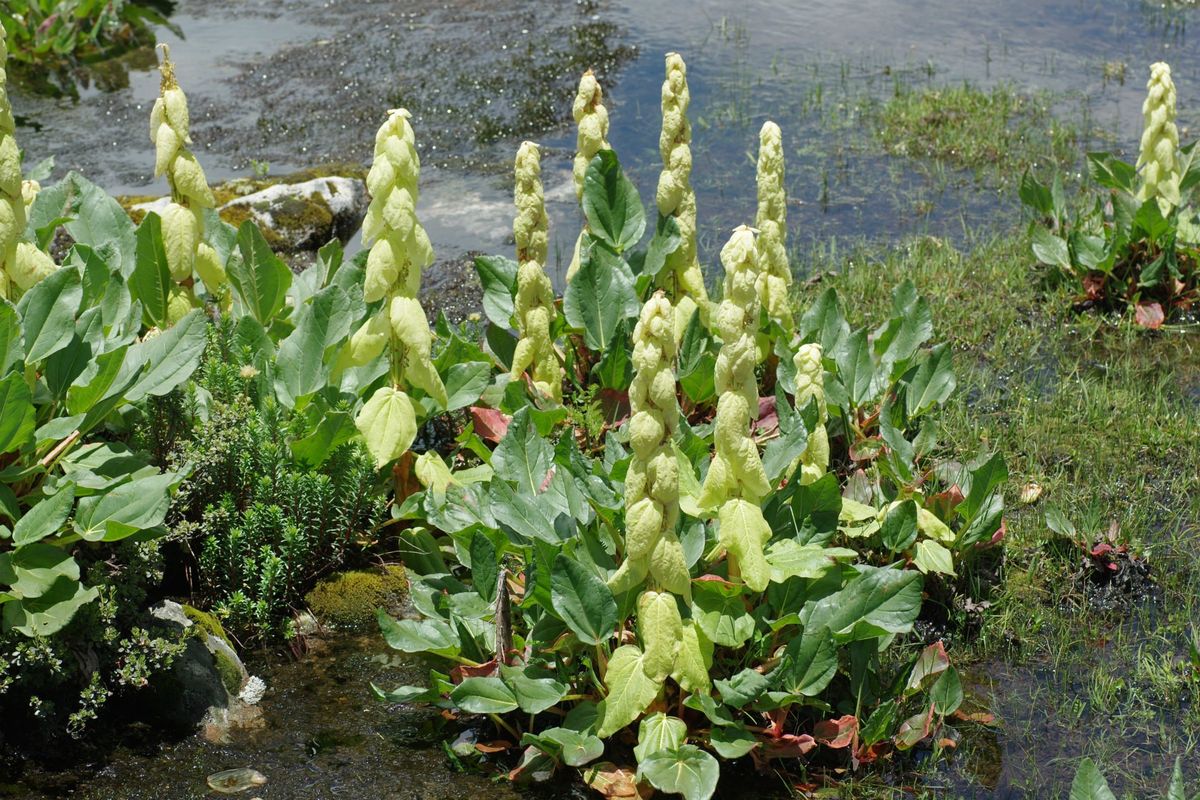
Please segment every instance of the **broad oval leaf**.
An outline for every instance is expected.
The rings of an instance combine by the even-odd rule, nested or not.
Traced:
[[[596,645],[610,638],[615,631],[618,618],[618,613],[616,601],[609,587],[585,565],[560,553],[554,560],[551,577],[551,594],[554,611],[563,619],[580,640],[587,644]]]

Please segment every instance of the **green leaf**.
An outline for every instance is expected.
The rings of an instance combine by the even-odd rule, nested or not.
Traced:
[[[634,749],[635,758],[639,764],[657,752],[673,750],[685,744],[687,736],[687,724],[681,719],[658,712],[642,719],[639,725],[638,742]]]
[[[113,394],[123,395],[125,390],[137,377],[138,369],[126,369],[126,359],[129,349],[129,345],[124,345],[95,358],[67,390],[66,405],[68,413],[73,414],[85,413],[92,409],[97,403]],[[118,376],[123,376],[124,380],[113,389]]]
[[[1115,796],[1110,789],[1107,782],[1093,761],[1089,758],[1084,758],[1080,764],[1075,775],[1070,792],[1069,800],[1116,800]]]
[[[754,701],[768,689],[769,684],[767,678],[762,674],[752,669],[747,668],[742,670],[727,680],[718,679],[714,682],[724,704],[736,708],[741,708]]]
[[[65,550],[44,542],[34,542],[7,553],[0,553],[0,584],[8,584],[11,588],[11,593],[21,598],[36,598],[48,592],[61,577],[77,583],[80,576],[79,566]]]
[[[490,384],[492,375],[491,363],[479,361],[452,364],[443,376],[443,381],[448,397],[447,411],[454,411],[474,404]]]
[[[1058,267],[1064,271],[1069,273],[1073,272],[1067,242],[1044,227],[1036,226],[1032,234],[1032,250],[1035,257],[1043,264]]]
[[[752,591],[763,592],[771,580],[771,571],[762,549],[771,536],[771,529],[758,505],[742,498],[732,498],[722,504],[718,512],[720,542],[737,560],[742,579]]]
[[[294,408],[297,400],[318,392],[327,385],[331,368],[326,356],[327,349],[342,342],[349,333],[352,324],[350,299],[339,286],[330,286],[318,292],[294,313],[295,328],[280,344],[276,361],[275,376],[276,394],[285,407]]]
[[[1007,468],[1001,454],[995,453],[986,461],[970,472],[970,488],[959,508],[967,519],[975,517],[983,508],[995,491],[1001,488],[1008,478]]]
[[[403,392],[390,387],[382,387],[376,391],[359,412],[355,420],[356,426],[362,435],[377,467],[381,469],[407,451],[416,435],[416,411],[410,398]]]
[[[912,563],[923,573],[935,573],[955,576],[952,552],[939,542],[929,539],[923,539],[917,543]]]
[[[628,249],[640,240],[646,228],[645,213],[638,192],[632,183],[623,173],[615,153],[610,148],[598,152],[591,161],[585,173],[582,205],[591,233],[606,243],[618,253]]]
[[[838,667],[837,648],[827,627],[806,626],[803,631],[789,642],[778,668],[772,672],[770,677],[773,685],[792,694],[815,697],[823,691],[836,675]]]
[[[27,511],[16,523],[12,532],[12,541],[19,548],[58,533],[71,513],[75,498],[75,485],[68,483],[54,494],[43,499]]]
[[[964,696],[959,675],[954,667],[949,667],[935,682],[930,691],[930,697],[938,714],[945,716],[952,714],[961,706]],[[1180,800],[1184,800],[1181,795]]]
[[[890,507],[881,525],[880,534],[881,543],[892,553],[898,553],[907,551],[915,541],[917,536],[917,506],[914,500],[908,499],[895,504]]]
[[[472,583],[477,593],[484,599],[490,601],[495,599],[500,566],[496,547],[482,529],[476,528],[472,534],[469,549],[471,563]]]
[[[125,401],[136,402],[148,396],[163,397],[187,381],[198,367],[206,346],[208,322],[202,310],[194,309],[182,318],[177,324],[130,348],[128,363],[146,365],[135,383],[125,394]]]
[[[58,269],[38,283],[21,298],[16,311],[21,315],[26,364],[33,364],[68,346],[75,335],[75,316],[79,308],[82,297],[82,288],[79,273],[72,269]]]
[[[440,699],[440,695],[432,688],[416,686],[401,686],[389,691],[382,690],[372,682],[371,686],[372,692],[379,700],[389,703],[434,703]]]
[[[564,727],[554,727],[543,730],[537,734],[537,738],[553,743],[559,749],[561,760],[569,766],[581,767],[600,757],[604,751],[604,744],[602,740],[594,735],[577,731]]]
[[[474,264],[483,288],[483,297],[482,301],[485,314],[492,323],[503,328],[511,328],[514,309],[514,298],[517,289],[516,280],[518,265],[516,261],[502,256],[480,256],[475,258]]]
[[[562,618],[581,641],[587,644],[596,645],[609,639],[615,631],[618,617],[616,600],[608,586],[583,563],[560,553],[554,560],[551,577],[551,594],[554,611]]]
[[[597,734],[602,739],[607,738],[635,720],[658,695],[661,685],[648,678],[643,668],[641,650],[634,645],[624,645],[615,650],[610,658],[604,680],[608,693],[601,706],[601,721]]]
[[[459,648],[459,639],[449,624],[440,620],[429,619],[413,620],[396,620],[381,609],[377,609],[376,616],[385,640],[389,647],[402,652],[413,653],[432,652],[442,654],[457,652]]]
[[[56,633],[68,624],[80,607],[98,598],[98,590],[93,587],[84,587],[76,580],[61,576],[42,595],[4,604],[4,626],[30,637],[45,637]]]
[[[549,677],[540,678],[528,677],[522,669],[502,665],[500,669],[503,681],[512,691],[521,710],[529,714],[538,714],[556,705],[568,693],[568,685]]]
[[[72,217],[64,225],[75,242],[99,250],[108,245],[116,255],[114,262],[122,276],[128,277],[134,269],[136,246],[134,225],[127,213],[104,189],[89,181],[77,172],[71,171],[59,185],[64,187],[63,200],[57,209],[47,209],[47,213],[56,217]],[[43,218],[42,225],[48,224],[49,220]]]
[[[843,589],[819,600],[805,605],[801,612],[801,618],[805,627],[827,626],[837,642],[846,643],[893,633],[905,633],[911,630],[920,609],[923,583],[920,572],[908,570],[862,566],[859,575],[846,584]]]
[[[838,378],[845,389],[852,406],[857,407],[863,405],[871,396],[875,374],[870,355],[870,346],[867,340],[867,333],[865,329],[859,329],[849,336],[845,347],[836,356]]]
[[[165,329],[169,327],[168,314],[170,291],[173,286],[164,245],[160,216],[150,211],[138,227],[136,233],[136,257],[135,266],[128,282],[132,299],[141,302],[146,325]]]
[[[290,441],[290,445],[293,456],[298,462],[312,468],[320,467],[339,447],[351,439],[356,431],[353,418],[347,412],[329,412],[324,414],[315,429],[305,438]]]
[[[733,760],[745,756],[758,746],[758,740],[752,733],[738,726],[716,726],[711,729],[709,735],[709,744],[722,759]]]
[[[29,389],[22,375],[14,372],[0,380],[0,454],[21,449],[28,441],[36,428],[35,409]]]
[[[450,698],[458,708],[468,713],[485,714],[502,714],[518,709],[518,704],[515,694],[497,677],[470,677],[463,680],[451,693]]]
[[[621,320],[638,315],[639,305],[632,274],[627,264],[618,256],[601,244],[593,243],[581,257],[581,266],[567,287],[564,297],[564,313],[568,323],[574,328],[582,329],[586,346],[594,352],[603,352],[610,344]]]
[[[6,300],[0,298],[0,376],[7,372],[10,366],[24,361],[24,350],[22,342],[20,319],[14,306]]]
[[[713,756],[693,745],[684,745],[674,750],[657,752],[639,764],[639,770],[653,786],[663,792],[680,794],[687,800],[708,800],[715,791],[720,772],[719,764]]]
[[[1087,156],[1088,167],[1091,179],[1101,186],[1108,188],[1121,190],[1127,192],[1132,192],[1136,179],[1136,169],[1131,165],[1118,159],[1106,152],[1089,152]]]
[[[791,577],[798,577],[808,579],[818,579],[836,565],[838,559],[855,559],[859,555],[855,550],[812,544],[801,545],[796,539],[781,539],[771,544],[766,557],[771,569],[771,580],[780,583]]]
[[[930,352],[923,356],[909,379],[905,388],[905,404],[906,412],[910,419],[922,414],[946,402],[956,388],[956,377],[953,370],[951,349],[947,343],[942,343],[933,347]]]
[[[1043,217],[1053,217],[1055,209],[1051,192],[1049,188],[1037,180],[1030,170],[1026,170],[1022,177],[1018,192],[1021,201]]]
[[[496,477],[515,483],[520,491],[531,496],[540,494],[553,466],[553,448],[547,440],[539,434],[531,419],[531,413],[528,407],[523,407],[514,414],[504,437],[493,452],[491,463]]]
[[[728,587],[718,581],[693,581],[693,602],[692,617],[708,639],[716,644],[729,647],[741,647],[754,633],[755,623],[753,618],[747,611],[739,587]]]
[[[139,532],[161,525],[170,506],[171,492],[182,479],[176,473],[166,472],[131,481],[121,485],[106,494],[89,496],[80,500],[74,523],[75,530],[87,541],[117,541]]]
[[[836,360],[850,334],[850,329],[843,312],[835,289],[831,287],[823,292],[809,307],[800,320],[800,333],[804,342],[816,341],[821,345],[824,358]]]
[[[664,266],[667,258],[677,250],[681,243],[681,237],[677,222],[673,215],[664,215],[660,213],[657,218],[656,227],[648,246],[642,266],[641,274],[656,277]]]
[[[274,253],[258,227],[248,219],[238,228],[237,243],[241,259],[231,259],[228,269],[228,277],[242,304],[257,321],[265,327],[269,327],[276,314],[284,307],[288,290],[293,278],[291,270]]]

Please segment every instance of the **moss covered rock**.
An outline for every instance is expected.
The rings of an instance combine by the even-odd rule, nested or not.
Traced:
[[[181,608],[187,619],[191,620],[196,627],[205,634],[211,635],[233,646],[221,623],[215,615],[186,604],[181,604]]]
[[[335,574],[325,579],[306,595],[305,600],[310,609],[322,623],[341,630],[366,630],[375,624],[375,608],[382,608],[394,614],[399,613],[407,597],[408,579],[402,566],[390,565],[381,569],[349,571]]]

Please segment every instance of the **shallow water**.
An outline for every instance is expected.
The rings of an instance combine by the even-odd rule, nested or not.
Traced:
[[[689,63],[702,259],[714,274],[717,250],[727,231],[755,214],[753,155],[760,125],[769,116],[783,127],[788,160],[789,228],[797,252],[838,239],[888,241],[913,232],[948,237],[1009,226],[1017,213],[1011,195],[964,171],[938,178],[909,161],[885,155],[857,114],[864,102],[887,97],[897,85],[998,84],[1058,92],[1063,115],[1087,117],[1127,150],[1136,143],[1146,65],[1162,58],[1173,64],[1183,127],[1200,122],[1200,12],[1174,11],[1139,0],[781,0],[598,3],[352,0],[180,0],[174,19],[187,38],[163,31],[190,99],[197,150],[212,180],[249,174],[253,159],[279,174],[321,162],[365,162],[383,110],[403,103],[413,109],[425,167],[419,211],[441,256],[510,250],[511,200],[506,171],[519,139],[544,142],[544,176],[557,256],[565,265],[579,225],[569,174],[575,134],[566,124],[579,70],[595,65],[605,82],[613,126],[610,139],[647,202],[651,200],[658,169],[658,101],[664,52],[678,49]],[[507,787],[450,771],[429,716],[387,710],[369,696],[366,680],[420,679],[414,668],[380,655],[378,643],[358,640],[298,665],[278,660],[268,670],[267,728],[222,747],[189,741],[157,751],[119,750],[113,763],[77,780],[31,775],[20,797],[185,798],[206,796],[206,774],[249,765],[271,781],[256,795],[270,797],[505,797]],[[1088,692],[1069,672],[1080,664],[1103,671],[1110,650],[1084,646],[1066,666],[989,664],[974,685],[1003,727],[968,737],[961,753],[929,779],[949,797],[1008,798],[1048,796],[1050,789],[1029,782],[1047,766],[1057,789],[1105,715],[1094,709],[1045,721]],[[163,191],[149,176],[152,159],[146,119],[157,90],[156,73],[132,68],[127,87],[111,92],[86,89],[78,102],[14,96],[28,161],[56,155],[59,174],[74,167],[118,193]],[[1176,753],[1171,736],[1133,743],[1121,767],[1146,777]],[[1108,61],[1128,64],[1124,82],[1104,79]]]

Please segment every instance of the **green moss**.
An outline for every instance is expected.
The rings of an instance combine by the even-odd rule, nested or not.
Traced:
[[[242,670],[238,664],[232,660],[228,654],[218,648],[213,654],[214,663],[224,686],[229,693],[235,696],[241,691],[243,678]]]
[[[375,609],[380,607],[396,613],[407,595],[408,581],[402,566],[390,565],[380,570],[349,571],[332,576],[324,580],[305,596],[305,600],[310,609],[322,623],[344,630],[360,630],[369,628],[375,620]]]
[[[218,618],[214,615],[183,603],[182,608],[187,618],[193,622],[195,626],[194,632],[212,635],[224,641],[232,647],[232,643]]]

